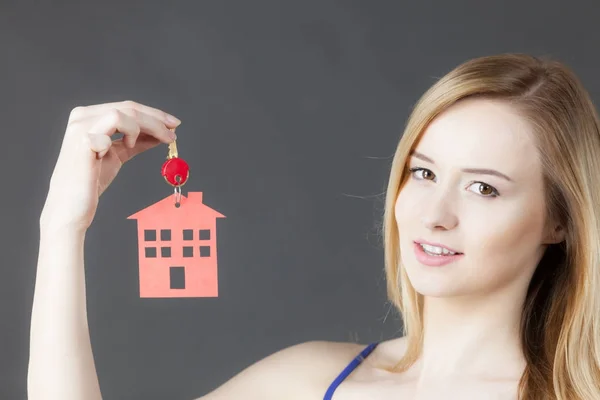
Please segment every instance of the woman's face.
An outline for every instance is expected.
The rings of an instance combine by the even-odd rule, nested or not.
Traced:
[[[543,254],[551,229],[546,229],[545,208],[542,170],[531,129],[523,118],[513,111],[507,103],[491,100],[471,99],[456,104],[437,117],[425,131],[408,163],[411,172],[396,201],[395,214],[399,229],[401,260],[416,291],[426,296],[443,297],[487,294],[506,288],[526,288],[538,262]],[[441,255],[425,255],[424,250],[439,252],[439,249],[424,249],[418,244],[423,242],[436,243],[460,253],[455,256]]]

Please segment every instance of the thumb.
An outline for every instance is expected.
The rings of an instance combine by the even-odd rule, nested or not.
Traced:
[[[89,146],[91,150],[97,153],[97,158],[99,159],[103,157],[107,153],[110,148],[112,144],[112,140],[110,136],[99,134],[89,133],[88,138]]]

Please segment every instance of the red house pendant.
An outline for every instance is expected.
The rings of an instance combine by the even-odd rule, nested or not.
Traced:
[[[138,238],[139,282],[140,298],[193,297],[218,297],[217,236],[216,219],[226,217],[203,203],[203,192],[189,192],[187,197],[181,194],[181,186],[187,181],[189,174],[186,163],[178,158],[176,147],[173,142],[169,149],[169,156],[162,169],[162,175],[175,189],[175,194],[170,195],[128,217],[137,220]]]
[[[202,203],[202,192],[189,192],[187,197],[181,194],[179,208],[174,205],[173,194],[128,217],[137,220],[138,234],[139,282],[140,297],[145,298],[184,297],[218,297],[217,229],[216,224],[217,218],[225,218],[225,216]]]

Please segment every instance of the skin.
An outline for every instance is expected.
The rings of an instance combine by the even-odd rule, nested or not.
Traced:
[[[513,399],[524,364],[518,340],[517,322],[528,283],[546,245],[562,240],[562,231],[545,218],[541,168],[529,128],[514,110],[502,103],[480,100],[459,103],[438,117],[425,132],[415,149],[436,164],[413,157],[409,166],[429,169],[427,173],[415,171],[398,196],[396,210],[403,264],[415,289],[426,297],[424,356],[404,374],[386,373],[381,367],[394,365],[407,348],[404,337],[385,341],[338,387],[333,400],[373,399]],[[159,144],[172,141],[168,128],[177,127],[179,120],[170,121],[166,112],[133,102],[122,102],[77,108],[71,115],[40,222],[40,248],[32,313],[28,389],[28,399],[101,399],[100,387],[95,370],[87,320],[84,269],[84,250],[85,234],[93,219],[100,195],[110,184],[124,163],[136,155]],[[200,398],[204,400],[322,399],[329,385],[347,364],[364,348],[365,344],[312,341],[285,348],[256,362]],[[415,257],[411,243],[419,238],[446,244],[465,254],[453,265],[437,268],[422,266]],[[461,173],[463,167],[495,169],[509,176],[512,183],[489,175]],[[488,187],[481,188],[475,181],[493,186],[501,196],[487,199],[482,193],[491,193]],[[125,135],[125,140],[112,142],[109,138],[117,129]],[[79,185],[70,185],[76,172]]]

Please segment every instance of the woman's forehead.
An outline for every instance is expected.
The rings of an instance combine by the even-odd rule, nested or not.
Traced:
[[[526,120],[506,103],[501,101],[480,99],[475,99],[461,102],[451,107],[435,118],[425,131],[415,150],[430,157],[440,166],[452,166],[486,168],[501,168],[511,174],[524,167],[532,167],[538,163],[537,151],[532,130]]]

